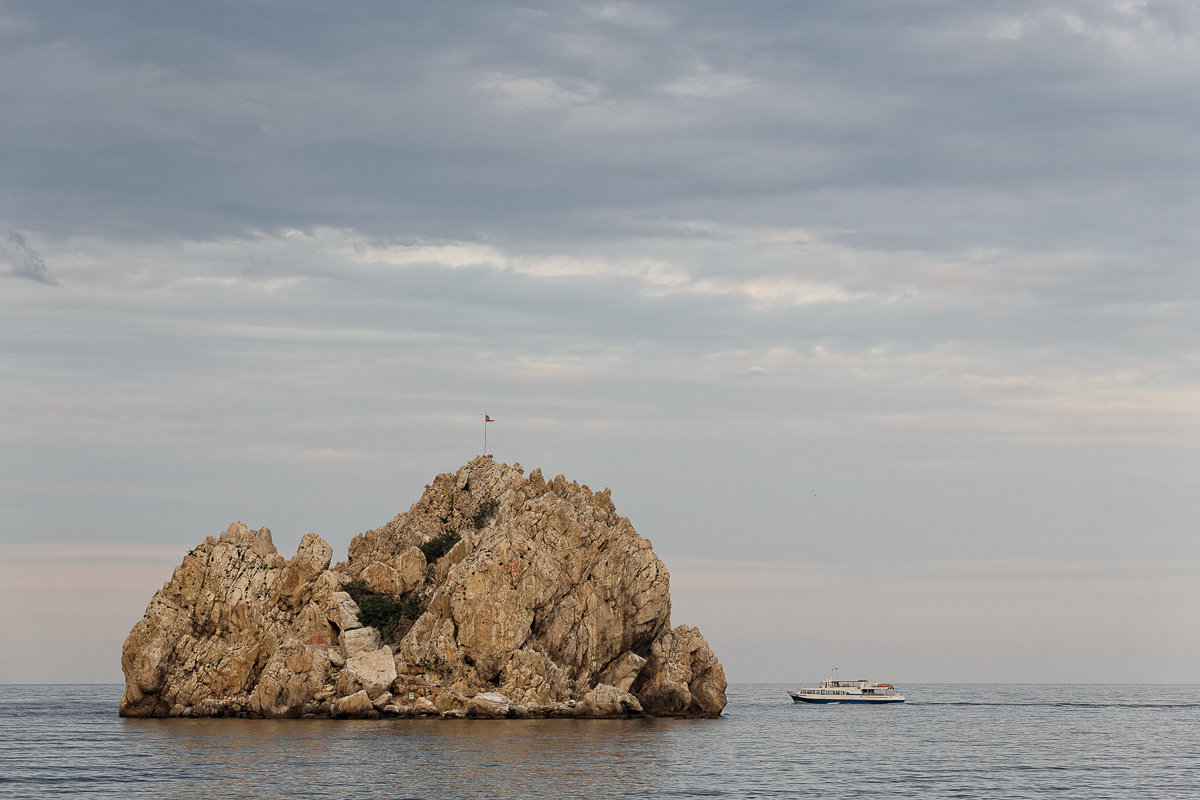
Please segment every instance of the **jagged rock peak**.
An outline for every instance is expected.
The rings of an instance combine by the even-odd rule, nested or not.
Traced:
[[[354,716],[428,714],[447,716],[624,716],[635,714],[714,716],[725,706],[725,677],[715,656],[696,628],[670,628],[669,574],[650,546],[616,510],[607,489],[597,493],[560,475],[551,480],[481,455],[452,474],[439,474],[409,511],[351,541],[348,560],[329,570],[333,550],[315,534],[306,535],[290,561],[277,554],[267,528],[254,531],[239,523],[194,549],[154,598],[127,640],[122,659],[127,682],[120,712],[130,715]]]
[[[419,546],[447,533],[475,540],[481,536],[477,532],[490,524],[502,523],[520,514],[528,500],[548,496],[568,504],[573,514],[604,525],[615,525],[618,519],[609,488],[593,493],[588,486],[566,480],[561,474],[549,481],[545,480],[540,469],[534,469],[527,478],[520,463],[509,465],[496,462],[489,454],[475,458],[456,472],[438,475],[411,509],[398,515],[386,525],[355,537],[349,546],[349,561],[337,564],[337,570],[357,575],[373,560],[392,558],[411,547]]]

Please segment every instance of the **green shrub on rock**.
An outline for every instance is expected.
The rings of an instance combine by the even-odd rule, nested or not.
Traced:
[[[472,522],[475,528],[479,529],[483,528],[498,509],[499,503],[493,499],[488,499],[479,504],[472,518]]]
[[[399,642],[425,610],[425,602],[419,594],[410,592],[398,595],[374,591],[368,587],[365,581],[360,579],[349,582],[343,587],[359,607],[358,619],[361,624],[378,630],[383,641],[388,644],[395,644]]]
[[[460,536],[456,533],[446,528],[442,533],[430,540],[420,545],[419,548],[425,556],[427,561],[431,563],[435,561],[445,554],[460,540]]]

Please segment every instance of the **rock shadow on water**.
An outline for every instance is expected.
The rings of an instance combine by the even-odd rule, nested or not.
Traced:
[[[159,763],[190,765],[188,777],[207,796],[264,796],[277,789],[284,776],[298,781],[298,796],[331,797],[353,785],[357,796],[423,797],[474,796],[540,797],[593,796],[598,797],[645,796],[648,780],[671,769],[678,756],[671,734],[680,727],[720,723],[716,721],[642,717],[630,719],[548,719],[500,720],[484,723],[471,720],[365,720],[123,719],[126,732],[142,739]]]

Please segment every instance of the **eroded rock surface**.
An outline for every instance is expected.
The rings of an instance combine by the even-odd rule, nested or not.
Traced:
[[[127,686],[119,710],[126,716],[354,716],[436,714],[459,717],[546,716],[719,715],[725,704],[725,677],[716,657],[696,628],[670,626],[669,574],[646,540],[614,508],[608,490],[597,492],[559,476],[551,480],[483,456],[451,474],[439,475],[412,508],[381,527],[353,538],[347,560],[330,569],[332,550],[317,534],[306,534],[291,560],[277,554],[268,529],[251,530],[239,522],[193,550],[154,598],[126,641],[122,657]],[[375,629],[353,597],[393,597],[411,618],[405,625]]]

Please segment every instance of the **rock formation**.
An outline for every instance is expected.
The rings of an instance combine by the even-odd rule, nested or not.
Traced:
[[[452,474],[439,475],[412,508],[383,526],[353,538],[347,560],[330,569],[332,550],[317,534],[306,534],[291,560],[277,554],[268,529],[252,530],[237,522],[191,551],[156,595],[126,641],[121,659],[127,685],[119,707],[124,716],[413,716],[476,717],[672,715],[717,717],[725,705],[726,678],[716,657],[696,628],[670,626],[669,575],[651,547],[615,509],[607,489],[599,493],[559,476],[550,481],[482,455]]]

